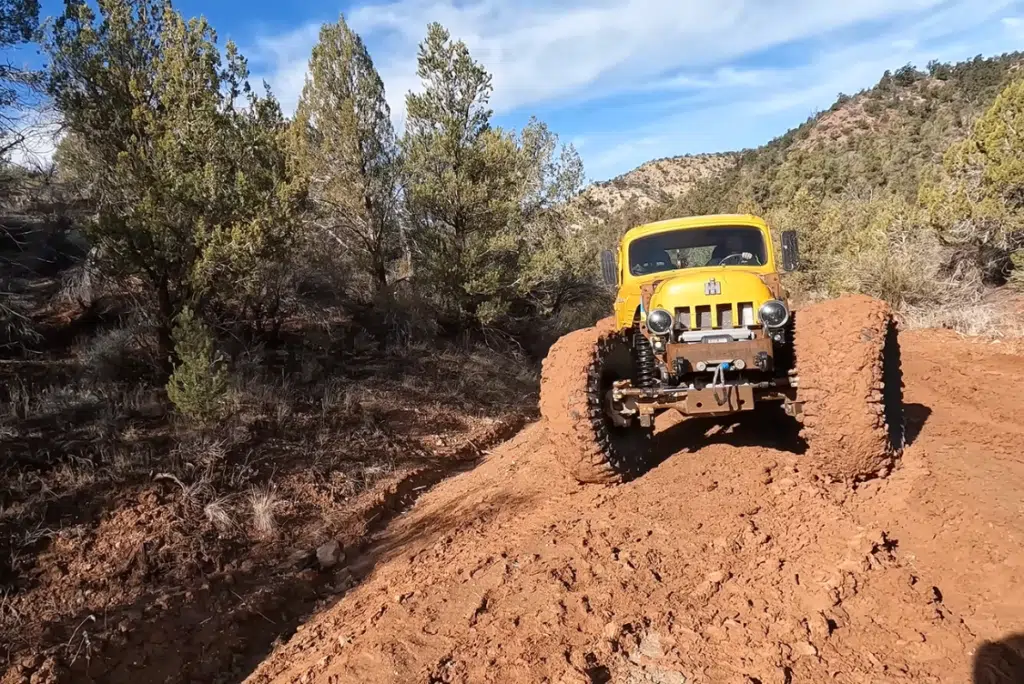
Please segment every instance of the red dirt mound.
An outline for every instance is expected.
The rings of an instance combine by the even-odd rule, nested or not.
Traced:
[[[978,648],[986,640],[1002,639],[1024,623],[1024,515],[1024,429],[1017,427],[1024,357],[1000,353],[1001,348],[933,332],[902,335],[908,446],[891,477],[851,487],[824,484],[814,476],[796,427],[779,414],[752,415],[731,424],[662,421],[654,445],[667,460],[644,477],[617,487],[580,487],[553,465],[561,445],[535,424],[488,457],[482,465],[437,487],[378,535],[368,554],[352,564],[363,584],[305,625],[252,674],[252,683],[287,682],[621,682],[629,684],[680,684],[684,682],[965,682],[1007,681],[992,678],[1013,665],[1014,640]]]

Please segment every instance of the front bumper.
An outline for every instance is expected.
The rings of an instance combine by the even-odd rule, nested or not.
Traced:
[[[735,367],[768,371],[772,371],[773,344],[770,338],[762,336],[742,341],[707,342],[701,343],[672,343],[665,346],[665,362],[668,370],[678,376],[693,372],[698,369],[712,368],[722,363],[729,363]]]

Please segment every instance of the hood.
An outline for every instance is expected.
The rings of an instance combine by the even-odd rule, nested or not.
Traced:
[[[669,275],[663,280],[653,282],[654,288],[649,305],[649,309],[662,308],[672,311],[681,307],[690,307],[706,305],[734,305],[738,303],[752,303],[756,311],[764,301],[773,299],[772,292],[759,273],[732,267],[704,267],[691,269]]]

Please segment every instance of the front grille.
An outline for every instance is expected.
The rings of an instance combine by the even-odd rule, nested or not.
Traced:
[[[697,306],[696,309],[697,329],[709,329],[714,327],[711,315],[711,306]]]
[[[716,306],[717,319],[719,328],[733,328],[733,313],[731,304],[721,304]]]
[[[745,327],[754,325],[754,306],[752,302],[740,302],[735,305],[729,304],[704,305],[695,307],[676,307],[676,327],[682,330],[703,330],[717,328],[726,328]]]
[[[677,308],[676,324],[678,328],[686,330],[691,329],[691,315],[689,307]]]

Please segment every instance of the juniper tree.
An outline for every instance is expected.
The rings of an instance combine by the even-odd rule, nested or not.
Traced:
[[[401,255],[399,174],[399,154],[383,84],[361,38],[339,17],[338,22],[321,26],[318,43],[313,49],[308,72],[293,124],[293,151],[297,165],[308,179],[315,223],[354,261],[357,268],[369,276],[376,291],[386,291],[394,264]]]
[[[51,61],[47,86],[69,134],[56,159],[61,170],[76,182],[97,210],[88,230],[102,257],[96,265],[111,276],[136,282],[150,303],[164,359],[173,357],[172,325],[185,306],[194,306],[199,317],[241,302],[247,311],[264,305],[267,269],[286,256],[296,231],[295,218],[303,188],[292,180],[287,162],[284,119],[272,94],[257,95],[249,85],[246,61],[229,41],[222,56],[213,30],[204,19],[184,19],[167,0],[98,0],[95,10],[83,0],[69,0],[46,45]]]
[[[1024,79],[1018,79],[1008,85],[975,123],[968,138],[946,150],[941,171],[922,186],[920,195],[941,238],[977,263],[989,277],[1000,279],[1008,275],[1016,285],[1024,282],[1019,269],[1024,263]]]
[[[580,305],[595,295],[596,246],[585,236],[571,231],[568,201],[581,190],[583,166],[574,148],[559,146],[557,137],[542,123],[533,118],[518,134],[491,126],[491,76],[474,60],[463,41],[453,41],[443,26],[432,24],[419,50],[418,69],[424,92],[408,94],[406,132],[402,142],[405,160],[406,193],[418,260],[417,275],[427,290],[441,293],[442,303],[466,323],[490,325],[529,322],[558,313],[562,307]]]
[[[517,149],[512,136],[491,128],[488,104],[492,92],[491,77],[471,56],[463,41],[454,41],[441,25],[433,23],[419,49],[417,72],[425,87],[422,93],[408,93],[406,131],[402,142],[409,214],[417,252],[417,272],[442,299],[442,303],[461,317],[475,318],[482,303],[501,287],[503,275],[517,259],[516,242],[503,232],[516,208]]]

